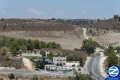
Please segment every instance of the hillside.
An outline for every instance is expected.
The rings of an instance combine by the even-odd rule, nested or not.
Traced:
[[[1,18],[0,27],[0,36],[5,37],[23,38],[26,39],[36,39],[48,42],[56,42],[60,44],[61,44],[62,48],[65,49],[71,49],[73,50],[75,48],[80,48],[80,47],[82,44],[82,40],[84,39],[83,34],[83,32],[81,28],[77,26],[75,26],[68,24],[63,23],[55,21],[56,20],[50,20],[34,19],[4,19],[2,20]]]
[[[120,31],[120,23],[119,19],[117,19],[111,18],[113,19],[99,20],[93,21],[93,23],[89,24],[89,25],[88,29],[89,27],[88,32],[90,33],[94,36],[100,35],[101,34],[105,34],[109,32],[109,31],[113,31],[116,32]],[[98,35],[98,33],[99,33],[99,34]]]
[[[93,26],[93,28],[96,27],[94,28],[100,29],[113,30],[120,30],[120,21],[117,19],[108,19],[106,20],[101,20],[93,23],[91,26]]]
[[[71,31],[76,29],[71,25],[58,23],[55,21],[51,20],[47,20],[33,19],[4,19],[0,24],[0,31]]]
[[[0,66],[2,70],[2,67],[11,67],[11,68],[15,67],[17,69],[23,68],[24,66],[21,59],[19,59],[15,57],[10,57],[10,59],[7,55],[5,56],[0,55]],[[1,54],[1,53],[0,52],[0,54]]]
[[[120,23],[119,19],[108,19],[104,20],[94,21],[92,24],[91,23],[88,29],[87,28],[87,32],[88,30],[87,35],[89,35],[89,37],[90,37],[102,44],[102,45],[107,46],[110,44],[112,44],[114,46],[119,46],[120,44],[119,40],[120,38]]]
[[[86,20],[78,21],[66,20],[68,21],[63,20],[41,19],[1,19],[0,26],[0,38],[14,37],[15,38],[33,39],[33,40],[37,39],[42,41],[51,42],[55,42],[61,44],[61,46],[63,49],[67,49],[72,50],[75,48],[80,48],[82,44],[83,38],[84,40],[83,32],[82,28],[83,26],[87,28],[87,34],[89,38],[92,38],[101,44],[105,46],[107,46],[110,44],[112,44],[116,46],[120,45],[119,38],[120,40],[120,22],[118,18],[110,18],[112,19],[96,20]],[[75,25],[71,23],[76,23]]]

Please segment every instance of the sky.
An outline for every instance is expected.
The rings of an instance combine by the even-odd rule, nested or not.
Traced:
[[[119,15],[120,13],[120,0],[0,0],[0,18],[32,18],[49,19],[53,18],[70,19],[98,19],[98,18],[102,19],[106,18],[104,19],[112,18],[113,15]]]

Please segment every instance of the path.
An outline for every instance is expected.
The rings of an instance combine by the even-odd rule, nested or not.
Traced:
[[[83,29],[83,34],[86,40],[87,38],[88,40],[88,36],[86,34],[87,30],[85,28],[81,28]]]
[[[32,68],[32,64],[30,60],[26,58],[23,58],[22,60],[25,67],[29,69],[30,70],[34,69]]]

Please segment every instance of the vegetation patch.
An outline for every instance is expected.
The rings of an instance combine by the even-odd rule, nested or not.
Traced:
[[[10,52],[14,55],[15,55],[19,52],[17,51],[26,50],[40,49],[43,48],[55,48],[56,49],[61,48],[60,44],[58,44],[54,42],[50,42],[46,43],[47,42],[37,40],[33,40],[29,39],[30,40],[20,39],[11,38],[9,39],[0,39],[0,44],[1,46],[5,46],[10,48]],[[2,52],[3,56],[5,54],[5,50],[3,48]]]

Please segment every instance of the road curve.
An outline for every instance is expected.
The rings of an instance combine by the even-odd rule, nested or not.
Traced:
[[[104,80],[106,78],[103,76],[102,75],[100,72],[100,56],[95,56],[94,58],[93,56],[88,64],[87,69],[89,73],[92,72],[92,76],[97,80]]]
[[[95,79],[100,80],[104,80],[105,78],[100,71],[100,56],[94,56],[96,57],[92,57],[89,62],[87,66],[87,69],[88,73],[92,72],[92,75]],[[81,28],[83,29],[83,34],[86,40],[87,38],[88,40],[88,36],[86,34],[87,30],[85,28]]]

